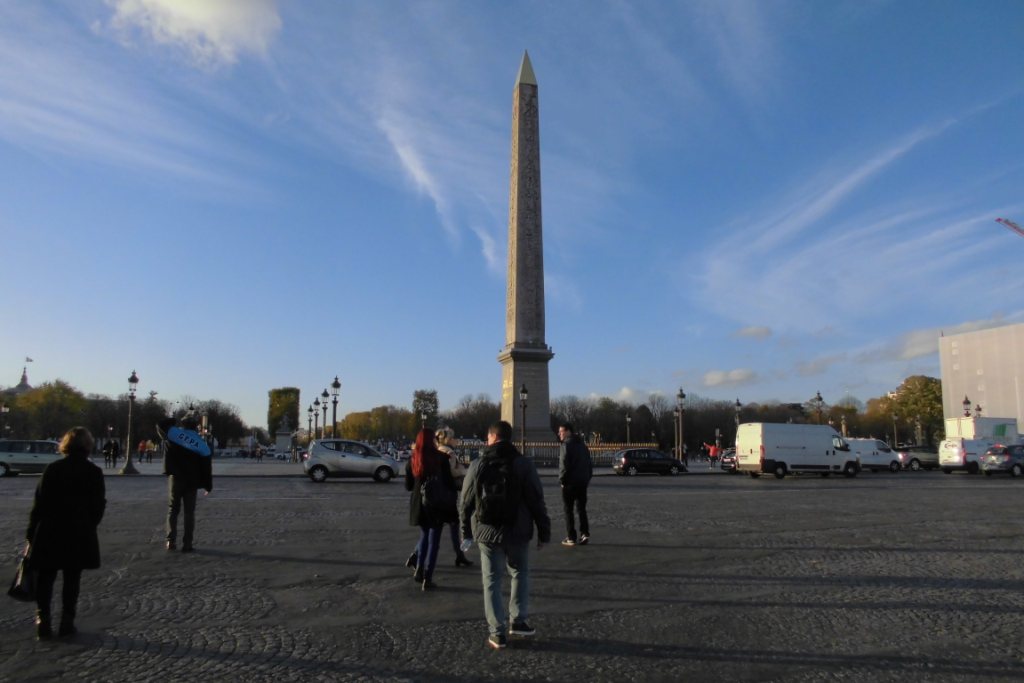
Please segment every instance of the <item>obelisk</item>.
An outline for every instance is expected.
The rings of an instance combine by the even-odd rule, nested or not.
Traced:
[[[556,440],[550,424],[550,408],[548,363],[554,354],[545,342],[545,316],[538,96],[538,87],[528,54],[524,53],[514,91],[513,105],[508,236],[508,272],[505,346],[498,357],[502,370],[501,418],[513,425],[515,442],[520,440],[524,423],[520,396],[521,388],[526,387],[525,434],[528,442],[551,442]]]

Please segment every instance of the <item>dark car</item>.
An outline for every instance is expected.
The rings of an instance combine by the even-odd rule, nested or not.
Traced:
[[[939,466],[939,457],[936,449],[928,446],[901,446],[896,449],[899,456],[902,467],[913,471],[937,469]]]
[[[724,450],[720,458],[720,466],[722,470],[731,473],[737,473],[737,464],[735,448],[729,448]]]
[[[612,455],[612,467],[616,474],[634,476],[640,473],[654,473],[664,475],[674,475],[678,473],[687,471],[683,463],[667,454],[654,449],[639,448],[619,451]]]
[[[995,473],[1006,472],[1015,477],[1019,477],[1024,471],[1024,445],[997,445],[989,448],[981,458],[982,470],[987,477]]]

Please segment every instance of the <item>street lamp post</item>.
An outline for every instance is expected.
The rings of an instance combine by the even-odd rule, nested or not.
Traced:
[[[977,418],[981,418],[982,416],[982,409],[983,411],[981,404],[977,404],[974,409],[976,419]]]
[[[674,431],[674,451],[676,459],[680,460],[682,459],[680,449],[678,422],[679,424],[680,411],[678,407],[673,410],[674,423],[673,421]]]
[[[323,422],[323,438],[327,438],[327,432],[326,428],[327,424],[326,417],[327,419],[328,401],[329,395],[326,387],[321,394],[322,400]],[[332,438],[334,435],[334,428],[332,424]]]
[[[314,423],[314,432],[315,438],[320,438],[319,429],[319,425],[320,403],[318,396],[314,401],[313,405],[314,409],[314,415],[313,413]]]
[[[898,416],[895,410],[892,415],[893,423],[893,441],[892,448],[895,449],[898,447],[898,435],[897,420]]]
[[[971,413],[970,411],[971,407],[971,401],[966,394],[962,403],[964,413],[964,417],[970,417]]]
[[[676,396],[677,400],[677,406],[676,411],[678,415],[678,441],[680,453],[679,452],[680,459],[684,459],[686,452],[684,433],[685,411],[684,402],[686,396],[681,386]]]
[[[425,429],[426,422],[428,417],[427,414],[426,410],[421,409],[421,429]]]
[[[817,418],[817,424],[821,425],[821,420],[822,416],[824,401],[819,390],[811,401],[814,406],[816,412]]]
[[[923,442],[923,438],[922,425],[920,416],[915,416],[915,444],[919,445]]]
[[[734,407],[735,415],[734,413],[735,431],[734,442],[734,446],[738,445],[738,429],[740,424],[742,404],[737,397]]]
[[[528,391],[526,385],[522,384],[519,394],[521,411],[521,451],[525,456],[526,444],[526,412],[528,395]]]
[[[10,411],[9,406],[4,402],[0,407],[0,417],[2,417],[2,424],[0,424],[0,438],[3,438],[5,436],[7,428],[7,415]]]
[[[309,405],[307,411],[307,430],[308,440],[312,440],[314,437],[312,430],[313,414],[313,409],[312,405]]]
[[[631,416],[628,412],[625,417],[626,423],[626,444],[631,443],[630,428],[631,424]]]
[[[139,473],[132,463],[132,409],[136,396],[137,386],[139,379],[134,369],[128,379],[129,385],[129,399],[128,422],[126,442],[126,453],[125,464],[118,474],[125,475],[131,475]]]
[[[341,385],[339,378],[337,375],[331,385],[332,405],[332,436],[336,436],[335,432],[337,423],[337,407]]]

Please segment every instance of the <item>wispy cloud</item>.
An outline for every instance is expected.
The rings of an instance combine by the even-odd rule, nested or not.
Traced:
[[[799,376],[804,377],[823,374],[836,364],[844,361],[848,358],[846,353],[837,353],[817,357],[809,361],[804,361],[797,364],[796,371]]]
[[[772,331],[770,327],[764,326],[748,326],[739,329],[735,333],[736,337],[764,340],[772,336]]]
[[[708,388],[715,387],[730,387],[746,385],[757,381],[758,377],[757,373],[752,369],[718,370],[710,371],[704,374],[702,381],[703,386]]]

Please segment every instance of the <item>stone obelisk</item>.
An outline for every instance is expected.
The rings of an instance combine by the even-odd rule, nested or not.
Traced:
[[[545,315],[539,132],[538,87],[528,54],[524,53],[514,91],[513,104],[508,238],[508,272],[505,346],[498,357],[502,370],[501,418],[513,425],[515,442],[521,438],[523,422],[520,393],[524,385],[528,393],[525,415],[525,433],[528,442],[557,440],[551,428],[548,365],[554,354],[545,342]]]

